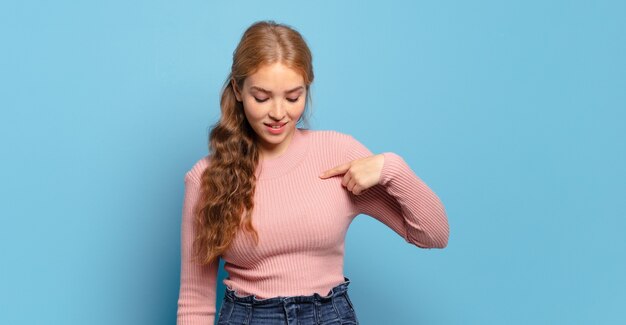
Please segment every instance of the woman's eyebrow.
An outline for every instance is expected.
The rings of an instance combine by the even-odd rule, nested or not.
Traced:
[[[251,90],[256,90],[270,94],[272,94],[272,92],[268,90],[266,90],[260,87],[254,86],[250,87]],[[304,88],[303,86],[299,86],[290,90],[288,90],[284,93],[291,93]]]

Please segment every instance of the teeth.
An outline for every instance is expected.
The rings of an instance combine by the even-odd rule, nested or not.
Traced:
[[[280,126],[272,126],[272,128],[276,129],[280,128]]]

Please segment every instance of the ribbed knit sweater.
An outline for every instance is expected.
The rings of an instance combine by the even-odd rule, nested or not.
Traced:
[[[344,251],[345,235],[353,219],[360,214],[368,215],[388,226],[407,242],[421,248],[443,248],[448,244],[449,226],[444,207],[437,195],[415,174],[402,157],[392,152],[384,152],[384,162],[379,183],[356,196],[341,185],[343,175],[322,179],[319,173],[349,161],[373,155],[371,151],[350,135],[330,130],[309,130],[296,128],[286,151],[278,157],[260,160],[255,173],[257,178],[252,222],[259,235],[259,245],[255,246],[252,236],[241,229],[229,249],[220,257],[228,274],[223,283],[241,295],[255,295],[260,299],[279,296],[310,295],[317,293],[325,297],[334,286],[343,282]],[[199,198],[201,173],[209,166],[208,155],[197,161],[185,175],[185,192],[182,215],[181,238],[181,273],[177,315],[177,325],[212,325],[216,316],[216,291],[219,260],[205,267],[191,262],[194,231],[192,210]]]

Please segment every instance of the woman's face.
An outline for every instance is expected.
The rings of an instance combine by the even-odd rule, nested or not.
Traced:
[[[237,100],[243,102],[244,110],[247,120],[257,134],[260,142],[261,159],[275,157],[281,155],[287,148],[295,130],[296,124],[305,109],[306,90],[303,77],[297,72],[280,63],[275,63],[263,66],[253,74],[247,77],[244,82],[243,89],[238,89],[233,80],[233,86]],[[282,125],[279,129],[271,129],[270,124]]]

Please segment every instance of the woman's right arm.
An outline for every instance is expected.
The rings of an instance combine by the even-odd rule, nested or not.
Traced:
[[[181,261],[180,286],[178,302],[177,319],[177,325],[213,325],[214,323],[216,308],[216,287],[219,259],[215,259],[210,265],[201,266],[191,261],[193,240],[195,236],[193,209],[200,196],[200,186],[199,177],[193,173],[197,170],[194,168],[185,175],[185,193],[183,205],[181,229]]]

